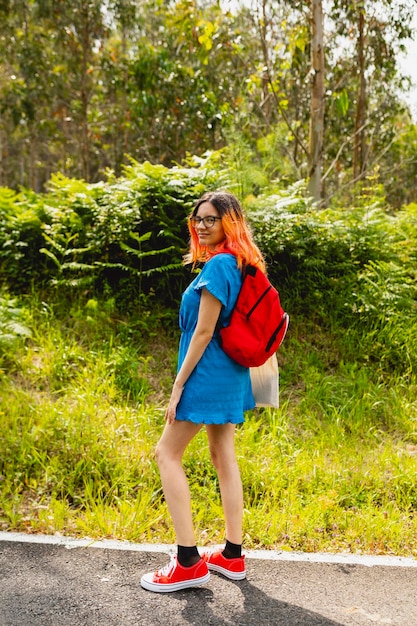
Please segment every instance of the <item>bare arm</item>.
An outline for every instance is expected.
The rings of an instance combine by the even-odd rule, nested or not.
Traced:
[[[197,324],[184,360],[175,380],[172,391],[170,400],[165,415],[165,420],[171,424],[175,421],[176,408],[180,400],[184,386],[203,354],[206,348],[213,336],[220,313],[222,305],[220,301],[205,288],[203,288],[201,298]]]

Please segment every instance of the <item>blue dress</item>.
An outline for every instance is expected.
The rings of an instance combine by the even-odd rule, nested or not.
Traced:
[[[242,423],[244,419],[244,411],[256,407],[251,386],[249,369],[238,364],[225,354],[220,345],[218,334],[215,333],[185,385],[176,413],[176,419],[202,424]],[[205,288],[221,302],[220,326],[226,325],[230,317],[241,286],[242,278],[236,259],[232,254],[222,253],[211,258],[183,294],[180,308],[179,323],[182,332],[180,341],[178,361],[178,370],[180,369],[186,355],[197,322],[202,289]]]

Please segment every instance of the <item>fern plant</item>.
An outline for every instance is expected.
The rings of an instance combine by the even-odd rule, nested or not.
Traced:
[[[10,352],[14,350],[16,344],[23,339],[31,337],[32,334],[26,320],[26,311],[17,305],[17,300],[12,298],[4,297],[0,297],[0,359],[5,356]]]

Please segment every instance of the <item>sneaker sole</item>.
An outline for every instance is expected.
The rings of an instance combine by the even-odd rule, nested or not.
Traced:
[[[246,571],[238,572],[233,572],[222,567],[218,565],[213,564],[209,562],[207,562],[208,569],[215,572],[219,573],[228,578],[235,581],[242,580],[246,578]]]
[[[175,583],[155,583],[152,579],[154,574],[146,574],[142,577],[141,582],[141,586],[145,589],[149,591],[162,593],[178,591],[187,588],[198,587],[208,582],[210,578],[210,574],[209,572],[202,577],[193,579],[192,580],[182,581]]]

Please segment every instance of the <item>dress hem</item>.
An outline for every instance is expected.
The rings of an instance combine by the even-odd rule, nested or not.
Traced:
[[[199,425],[221,425],[230,424],[230,423],[235,425],[242,424],[244,423],[244,419],[238,420],[231,420],[231,419],[219,422],[216,421],[202,420],[197,421],[189,418],[178,418],[177,416],[176,421],[181,421],[188,422]]]

